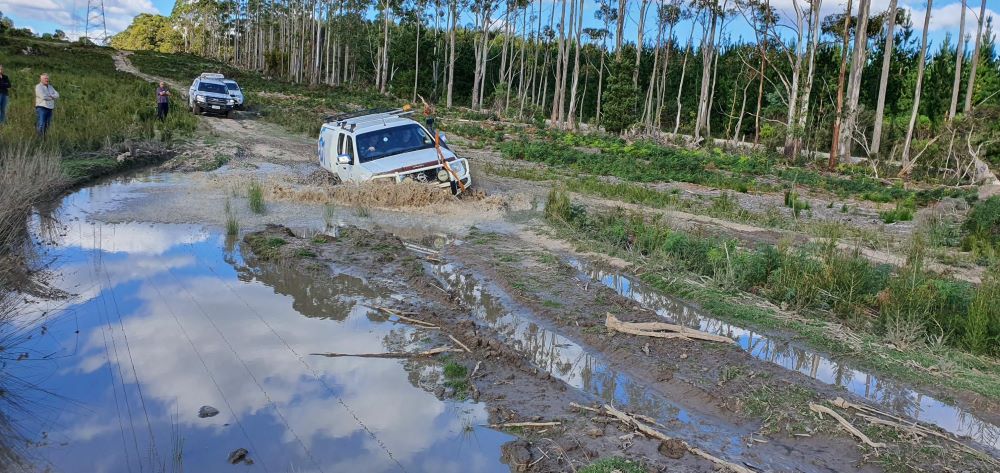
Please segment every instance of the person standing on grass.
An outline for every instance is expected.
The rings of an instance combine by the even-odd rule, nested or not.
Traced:
[[[6,114],[9,98],[9,90],[11,86],[11,82],[8,76],[3,73],[3,65],[0,63],[0,124],[3,124],[6,120]]]
[[[48,74],[41,74],[39,83],[35,87],[35,100],[37,120],[37,132],[39,136],[44,136],[50,126],[53,112],[55,107],[55,100],[59,98],[59,94],[50,83]]]
[[[169,111],[169,102],[168,100],[171,95],[170,91],[166,86],[165,82],[161,81],[156,93],[157,97],[157,117],[161,122],[165,120]]]

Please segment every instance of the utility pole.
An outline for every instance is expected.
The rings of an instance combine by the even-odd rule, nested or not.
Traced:
[[[86,16],[84,37],[98,45],[105,45],[109,39],[107,32],[104,4],[104,0],[88,0],[88,3]]]

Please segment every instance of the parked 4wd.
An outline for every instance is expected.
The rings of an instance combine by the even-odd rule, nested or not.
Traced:
[[[196,78],[189,89],[189,106],[194,114],[202,113],[224,115],[233,119],[236,101],[229,93],[222,74],[204,73]]]
[[[468,161],[458,157],[446,146],[443,133],[436,137],[421,124],[405,117],[413,112],[399,110],[370,110],[362,112],[329,117],[321,129],[318,145],[319,162],[322,167],[338,175],[343,182],[358,182],[376,180],[385,180],[396,182],[411,180],[451,189],[456,194],[470,185],[472,181]],[[440,138],[440,148],[436,144],[436,138]]]

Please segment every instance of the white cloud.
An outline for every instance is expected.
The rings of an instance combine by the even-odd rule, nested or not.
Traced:
[[[86,16],[87,1],[83,0],[0,0],[0,11],[14,20],[15,24],[34,22],[49,22],[55,24],[68,33],[76,32],[80,34],[84,31],[84,20]],[[150,0],[104,0],[105,17],[109,34],[114,34],[123,30],[130,24],[135,16],[141,13],[149,13],[158,14],[159,12]]]

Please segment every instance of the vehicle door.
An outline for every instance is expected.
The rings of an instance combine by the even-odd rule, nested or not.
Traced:
[[[333,130],[326,128],[322,128],[317,145],[317,155],[318,161],[321,167],[331,172],[336,173],[336,156],[337,144],[336,142],[338,133]]]
[[[356,155],[354,149],[354,140],[348,133],[338,132],[336,153],[333,157],[336,168],[336,172],[342,181],[350,181],[357,180],[359,176],[355,176]],[[341,163],[339,157],[345,155],[349,158],[347,163]]]

